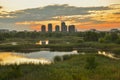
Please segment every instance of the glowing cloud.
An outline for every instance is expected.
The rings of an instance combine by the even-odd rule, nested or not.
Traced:
[[[12,24],[16,26],[20,26],[21,28],[28,27],[29,30],[35,30],[39,31],[42,24],[43,25],[48,25],[48,23],[52,23],[53,25],[53,30],[55,25],[60,25],[61,21],[65,21],[67,24],[68,25],[72,24],[76,25],[77,29],[80,30],[84,30],[93,28],[101,30],[106,30],[114,28],[116,28],[120,29],[120,4],[114,4],[116,5],[112,5],[104,7],[78,7],[66,5],[53,5],[37,8],[28,9],[11,12],[8,12],[0,14],[0,23],[1,25],[2,23],[4,28],[4,24],[8,24]]]

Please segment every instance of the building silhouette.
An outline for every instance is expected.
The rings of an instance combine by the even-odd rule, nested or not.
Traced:
[[[69,25],[68,28],[66,24],[63,20],[63,22],[61,22],[61,26],[57,25],[55,27],[55,32],[62,32],[60,33],[64,32],[62,33],[67,32],[76,32],[76,30],[75,25]],[[41,26],[41,32],[47,32],[46,27],[48,30],[48,32],[53,32],[53,26],[50,22],[48,25],[48,27],[47,27],[44,25]]]
[[[63,23],[62,21],[61,26],[61,32],[67,32],[67,27],[64,21]]]
[[[71,25],[68,27],[68,31],[71,32],[75,32],[75,25]]]
[[[46,32],[46,27],[47,26],[43,25],[41,27],[41,32]]]
[[[52,24],[50,22],[48,25],[48,32],[52,32]]]
[[[60,32],[60,27],[61,26],[57,25],[55,27],[55,32]]]

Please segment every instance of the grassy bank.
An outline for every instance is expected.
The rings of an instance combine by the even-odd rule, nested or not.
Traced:
[[[25,64],[17,66],[17,65],[4,66],[0,66],[0,79],[3,80],[120,80],[120,60],[116,60],[110,59],[106,57],[95,54],[88,54],[84,55],[73,55],[69,57],[64,56],[64,61],[56,61],[55,64],[47,65],[35,65],[31,64],[27,65]],[[90,64],[94,64],[94,61],[97,65],[98,66],[88,69],[87,67],[86,69],[86,64],[90,63],[88,67],[93,65]],[[92,63],[87,61],[87,59],[90,59],[94,57],[95,58],[93,62]]]
[[[120,54],[120,32],[94,32],[88,31],[84,32],[68,33],[55,33],[57,32],[49,33],[31,32],[26,32],[22,31],[24,32],[18,32],[12,33],[14,32],[4,33],[0,33],[0,51],[7,51],[24,52],[29,52],[40,51],[42,47],[43,48],[49,48],[49,50],[54,51],[71,51],[75,49],[79,51],[80,52],[95,52],[99,50],[106,51],[118,54]],[[40,41],[41,40],[49,40],[49,45],[36,45],[35,43]],[[17,45],[14,45],[15,44]]]
[[[78,43],[64,44],[56,44],[42,45],[30,44],[26,43],[28,44],[23,43],[25,44],[11,45],[6,44],[8,45],[0,45],[0,50],[3,51],[8,51],[23,52],[27,52],[25,53],[29,52],[32,52],[39,51],[45,48],[47,48],[51,51],[67,51],[78,50],[78,52],[96,52],[100,50],[105,51],[106,51],[118,54],[119,56],[120,52],[120,46],[119,44],[111,43],[107,44],[107,43],[90,42],[81,42],[83,43]]]

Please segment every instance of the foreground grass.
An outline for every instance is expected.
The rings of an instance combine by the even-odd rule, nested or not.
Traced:
[[[94,54],[87,54],[83,55],[73,55],[63,61],[55,62],[55,64],[47,65],[36,65],[30,64],[28,65],[24,64],[19,66],[15,65],[5,66],[0,66],[0,80],[120,80],[120,60],[115,60],[107,58],[108,57],[101,56]],[[96,68],[92,70],[86,69],[85,67],[87,63],[86,60],[89,57],[95,57],[95,60],[97,63],[98,64]]]

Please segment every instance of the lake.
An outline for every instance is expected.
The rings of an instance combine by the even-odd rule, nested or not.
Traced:
[[[74,55],[81,54],[86,54],[83,52],[79,53],[75,50],[70,52],[65,52],[53,51],[55,52],[51,51],[40,51],[36,52],[24,53],[10,52],[0,52],[0,64],[3,65],[18,64],[18,65],[21,64],[30,64],[28,63],[37,64],[41,64],[39,63],[44,64],[50,64],[54,62],[53,60],[55,56],[60,56],[67,55],[76,54]],[[115,57],[114,54],[103,51],[98,51],[97,55],[98,53],[98,55],[102,55],[113,59],[120,60],[120,58]]]
[[[30,64],[28,63],[40,64],[38,63],[45,64],[51,64],[52,63],[55,56],[60,56],[74,54],[78,54],[78,53],[75,49],[74,51],[68,52],[61,52],[57,51],[53,52],[49,51],[41,51],[28,53],[24,53],[10,52],[0,52],[0,64],[4,65],[15,64],[22,64],[26,63]]]
[[[75,49],[74,51],[68,52],[61,52],[57,51],[53,52],[49,51],[43,51],[33,52],[26,54],[27,53],[22,53],[23,57],[24,56],[30,58],[42,58],[50,60],[54,60],[52,59],[56,56],[60,56],[74,54],[78,54],[78,53]],[[17,53],[17,54],[21,54],[21,53]]]

